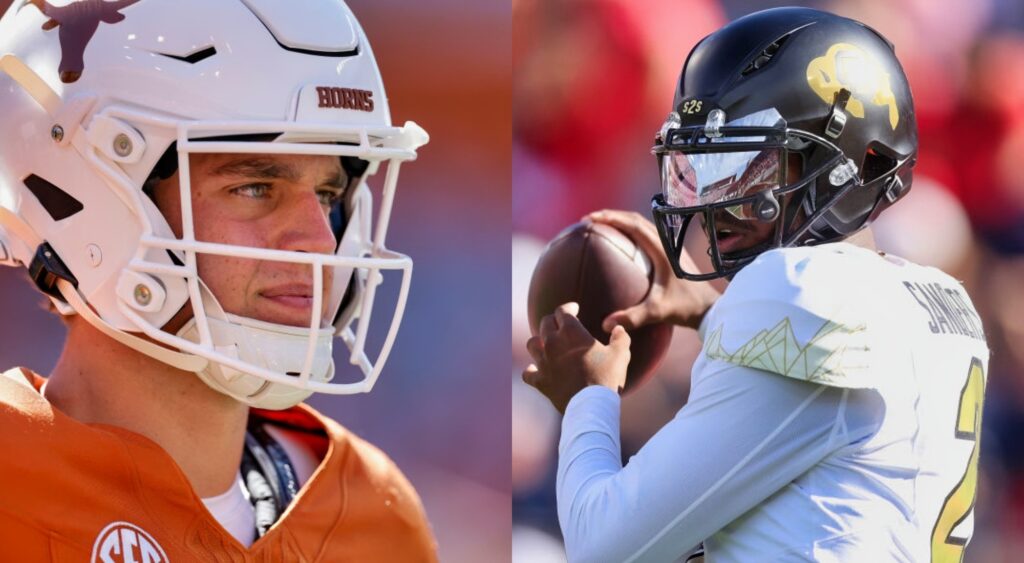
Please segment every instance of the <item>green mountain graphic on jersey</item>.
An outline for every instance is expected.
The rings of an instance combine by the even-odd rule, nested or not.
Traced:
[[[786,317],[770,329],[761,330],[732,354],[723,347],[721,342],[724,324],[717,327],[705,341],[704,349],[708,358],[725,361],[733,364],[767,371],[793,378],[837,387],[860,388],[874,386],[868,379],[869,374],[867,354],[870,350],[866,340],[866,325],[852,326],[826,320],[818,331],[802,347],[796,338],[790,318]]]

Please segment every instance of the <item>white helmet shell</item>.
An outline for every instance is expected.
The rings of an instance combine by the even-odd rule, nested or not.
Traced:
[[[379,71],[364,33],[348,7],[340,0],[57,0],[17,0],[0,21],[0,263],[25,266],[62,312],[79,314],[108,335],[164,362],[199,373],[214,388],[255,406],[286,408],[315,392],[342,394],[367,391],[373,386],[388,355],[403,313],[412,260],[385,248],[384,242],[400,163],[412,159],[429,137],[415,123],[393,127]],[[347,225],[334,256],[195,241],[189,197],[182,197],[182,236],[177,238],[156,205],[142,192],[145,183],[167,150],[177,151],[183,195],[192,189],[187,156],[194,153],[322,154],[355,157],[369,162],[368,172],[345,197]],[[197,274],[197,253],[312,265],[317,291],[309,328],[300,329],[235,317],[222,311]],[[381,270],[399,270],[403,281],[379,357],[372,361],[363,349]],[[349,346],[349,361],[364,373],[355,383],[332,383],[331,343],[336,336]],[[376,224],[366,177],[387,163]],[[187,304],[195,314],[188,327],[173,335],[161,328]],[[336,268],[333,287],[323,288],[323,267]],[[321,299],[335,322],[321,320]],[[337,313],[347,289],[352,294],[344,311]]]

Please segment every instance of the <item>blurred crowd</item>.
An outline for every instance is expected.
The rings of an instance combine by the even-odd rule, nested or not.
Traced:
[[[825,9],[866,22],[894,42],[914,92],[921,143],[913,188],[908,197],[874,224],[879,248],[924,264],[938,266],[963,281],[983,317],[991,351],[974,537],[965,560],[997,563],[1017,560],[1024,543],[1024,443],[1013,437],[1024,430],[1024,168],[1024,97],[1024,5],[1017,0],[843,0],[829,1],[651,0],[513,0],[514,123],[513,128],[513,318],[512,413],[513,562],[564,561],[555,509],[554,486],[559,417],[543,397],[518,379],[527,362],[526,288],[535,262],[548,239],[589,211],[601,208],[633,209],[648,215],[650,197],[658,190],[657,170],[650,152],[653,136],[670,110],[675,84],[686,54],[698,40],[733,19],[759,9],[796,4]],[[687,401],[689,370],[701,346],[693,331],[676,330],[670,355],[654,380],[623,400],[623,456],[626,460]]]

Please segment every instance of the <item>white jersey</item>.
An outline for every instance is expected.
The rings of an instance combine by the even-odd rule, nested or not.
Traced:
[[[961,285],[944,273],[843,243],[767,251],[737,275],[701,325],[704,347],[693,368],[690,402],[623,467],[620,462],[618,397],[610,390],[591,386],[575,396],[566,410],[560,447],[558,481],[559,516],[570,561],[675,561],[704,539],[707,561],[959,561],[973,530],[973,503],[976,491],[979,427],[988,353],[979,318]]]

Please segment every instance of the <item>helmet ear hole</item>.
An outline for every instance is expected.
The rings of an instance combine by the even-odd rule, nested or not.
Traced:
[[[883,154],[884,148],[873,145],[867,149],[861,171],[862,183],[866,184],[894,170],[898,162],[895,157]]]

